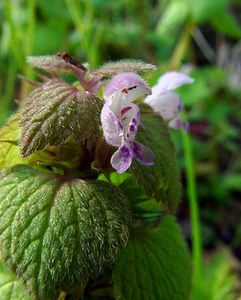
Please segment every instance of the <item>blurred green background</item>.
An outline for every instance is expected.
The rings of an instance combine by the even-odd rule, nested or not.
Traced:
[[[2,125],[11,113],[17,109],[17,103],[26,97],[29,91],[29,86],[19,79],[19,74],[34,79],[34,73],[25,62],[26,55],[39,55],[54,54],[59,51],[66,51],[81,62],[88,62],[92,68],[106,61],[127,58],[140,59],[155,64],[159,67],[156,73],[147,77],[148,81],[153,85],[161,73],[171,68],[188,72],[195,80],[195,84],[179,89],[185,104],[186,114],[190,122],[191,145],[194,162],[193,167],[197,196],[200,214],[201,234],[203,255],[200,261],[202,268],[202,279],[199,283],[201,289],[206,291],[201,296],[194,299],[221,300],[237,300],[241,292],[241,155],[240,147],[241,107],[241,2],[237,0],[166,0],[161,1],[139,0],[0,0],[0,124]],[[185,150],[180,132],[172,132],[177,146],[177,152],[183,185],[183,200],[178,213],[178,218],[187,241],[191,249],[193,211],[189,209],[188,184],[186,174],[187,163],[185,159]]]

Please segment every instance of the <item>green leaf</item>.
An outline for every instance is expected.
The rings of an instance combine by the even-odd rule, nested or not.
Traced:
[[[49,165],[53,165],[57,163],[62,165],[71,166],[80,165],[81,151],[82,150],[80,144],[67,142],[58,147],[49,147],[45,150],[36,152],[26,158],[23,158],[20,153],[20,148],[19,150],[18,144],[20,137],[19,117],[18,114],[14,114],[0,130],[0,168],[8,168],[13,166],[17,164],[25,164],[29,165],[38,164]]]
[[[237,38],[237,39],[241,38],[241,28],[240,24],[230,13],[226,12],[222,12],[214,17],[211,21],[213,27],[218,31],[224,34],[229,37],[233,38]]]
[[[66,140],[69,136],[73,134],[78,137],[79,140],[84,140],[95,134],[97,134],[99,129],[100,113],[102,106],[102,101],[96,97],[79,90],[72,86],[58,79],[53,79],[48,81],[33,91],[23,105],[20,117],[20,125],[22,129],[20,141],[20,150],[23,157],[27,156],[38,150],[42,149],[48,145],[55,146],[60,144]]]
[[[139,185],[143,187],[146,193],[149,197],[153,197],[162,202],[170,212],[175,212],[179,202],[180,192],[180,187],[179,174],[176,161],[175,153],[175,149],[170,137],[169,130],[161,117],[157,115],[146,114],[142,114],[142,120],[145,128],[140,128],[136,139],[153,151],[155,155],[155,162],[153,166],[149,167],[144,166],[137,162],[132,163],[131,171],[136,178]]]
[[[119,189],[108,183],[96,180],[86,181],[79,179],[67,179],[63,177],[37,173],[32,169],[26,166],[16,166],[10,170],[2,172],[0,183],[0,236],[1,254],[4,261],[21,279],[34,299],[49,300],[55,300],[58,296],[60,289],[64,290],[69,293],[78,286],[84,286],[89,277],[95,277],[105,264],[114,260],[119,251],[127,242],[130,217],[127,201]]]
[[[236,288],[239,279],[238,279],[232,266],[232,257],[229,252],[225,249],[220,248],[213,256],[209,257],[203,268],[203,277],[206,279],[199,282],[199,293],[198,295],[199,299],[222,300],[231,300],[238,299],[238,292]]]
[[[194,19],[198,24],[206,21],[212,19],[217,18],[217,14],[224,12],[227,8],[227,7],[229,0],[202,0],[196,1],[190,0],[186,0],[191,12]]]
[[[12,273],[8,270],[4,264],[0,261],[0,299],[3,300],[30,300],[30,297],[27,296],[22,285]]]
[[[18,115],[14,114],[0,130],[0,168],[10,167],[16,164],[18,164],[23,163],[23,159],[21,157],[19,153],[19,152],[18,146],[17,148],[19,136]]]
[[[174,218],[166,215],[162,220],[158,228],[151,229],[144,231],[142,230],[134,232],[129,240],[126,248],[122,250],[116,262],[113,277],[115,295],[117,299],[122,300],[147,300],[186,300],[190,299],[190,283],[191,275],[190,258],[185,244],[182,237],[181,231]]]
[[[64,45],[66,42],[66,36],[67,24],[63,22],[59,22],[60,17],[61,19],[63,18],[59,16],[58,22],[52,22],[55,20],[51,19],[47,20],[43,23],[37,22],[35,32],[32,43],[33,43],[33,49],[32,51],[33,55],[44,55],[47,53],[56,53],[61,48],[65,48]]]
[[[187,18],[188,14],[188,9],[187,5],[184,1],[180,1],[179,0],[175,1],[170,1],[164,11],[157,25],[157,32],[159,35],[163,35],[170,34],[174,32],[180,28]]]

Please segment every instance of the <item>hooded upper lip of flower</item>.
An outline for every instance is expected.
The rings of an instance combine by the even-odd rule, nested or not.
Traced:
[[[172,72],[168,72],[159,78],[158,83],[154,86],[152,90],[152,94],[146,97],[144,101],[148,104],[153,108],[155,112],[160,113],[164,120],[168,122],[170,127],[175,128],[180,128],[185,126],[179,115],[179,114],[183,107],[182,101],[179,95],[172,91],[179,87],[186,84],[191,84],[194,80],[188,76],[182,73],[174,71],[170,71]]]
[[[101,114],[101,119],[104,136],[107,142],[112,145],[119,148],[113,155],[111,159],[111,163],[118,173],[123,173],[130,167],[133,158],[145,165],[152,165],[154,160],[154,156],[151,150],[148,149],[144,146],[136,141],[135,139],[140,121],[140,108],[132,102],[137,98],[146,94],[150,94],[151,90],[139,76],[133,73],[120,73],[112,78],[105,90],[104,94],[105,102]]]
[[[131,102],[141,96],[151,94],[151,90],[147,85],[146,83],[141,77],[134,73],[129,72],[126,72],[118,74],[111,79],[109,83],[106,87],[104,93],[104,97],[108,102],[108,100],[115,92],[122,91],[123,94],[125,94],[125,100]]]

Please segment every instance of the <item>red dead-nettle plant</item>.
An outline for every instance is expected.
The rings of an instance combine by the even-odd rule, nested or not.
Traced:
[[[67,299],[143,299],[182,300],[189,299],[190,281],[190,268],[189,257],[179,228],[173,216],[178,205],[180,185],[173,144],[170,138],[168,126],[174,128],[186,127],[179,115],[182,105],[181,98],[172,90],[183,84],[191,83],[192,79],[178,72],[170,72],[162,76],[152,90],[138,74],[156,69],[153,65],[129,60],[106,64],[95,71],[79,63],[64,52],[53,56],[29,57],[28,62],[42,70],[39,74],[40,81],[28,81],[35,87],[27,99],[21,103],[19,111],[11,117],[0,131],[0,240],[2,261],[16,274],[17,279],[2,265],[0,269],[0,299],[39,299],[44,300]],[[61,73],[69,73],[77,79],[72,85],[59,77]],[[22,290],[22,282],[26,288]]]

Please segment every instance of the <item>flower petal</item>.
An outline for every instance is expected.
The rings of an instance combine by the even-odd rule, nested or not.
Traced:
[[[101,121],[103,129],[103,133],[106,140],[108,144],[119,147],[121,145],[122,139],[121,135],[122,131],[121,125],[120,124],[116,116],[112,111],[107,103],[103,106],[101,113]]]
[[[110,97],[106,99],[106,104],[108,104],[113,113],[117,116],[119,115],[121,110],[125,107],[131,104],[132,102],[127,98],[125,94],[124,94],[120,91],[116,91],[118,92],[113,93]]]
[[[107,99],[116,92],[119,91],[129,99],[129,101],[133,101],[139,97],[145,95],[149,94],[151,93],[151,89],[149,88],[145,82],[141,77],[134,73],[128,72],[124,72],[126,73],[122,73],[118,74],[111,79],[104,92],[104,98]]]
[[[182,128],[186,130],[187,131],[189,131],[189,124],[188,122],[184,122],[180,117],[181,116],[177,116],[177,117],[171,120],[168,124],[169,127],[175,129],[180,129]]]
[[[133,158],[131,147],[130,149],[129,143],[124,142],[121,146],[113,155],[111,159],[111,163],[113,168],[116,169],[117,173],[122,173],[126,171],[130,166],[132,162],[132,156]]]
[[[132,142],[131,146],[132,148],[134,158],[138,161],[144,165],[149,166],[153,165],[154,163],[154,155],[152,151],[140,143],[136,142]]]
[[[173,90],[181,86],[186,84],[190,84],[194,82],[194,79],[182,73],[174,71],[173,71],[165,73],[163,76],[160,77],[160,78],[157,85],[159,89],[160,92],[160,90],[164,91],[169,90]]]
[[[133,139],[135,136],[137,132],[139,124],[140,124],[140,110],[138,106],[132,103],[132,104],[129,105],[125,107],[121,110],[119,118],[121,123],[123,127],[124,133],[126,139]]]
[[[179,95],[173,92],[169,91],[166,91],[168,92],[156,94],[154,93],[146,98],[144,101],[151,106],[154,110],[156,112],[160,113],[164,120],[169,120],[175,118],[180,111],[182,110],[183,106],[183,104]]]

